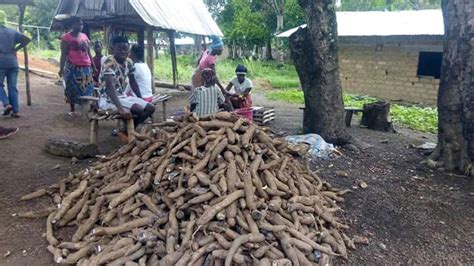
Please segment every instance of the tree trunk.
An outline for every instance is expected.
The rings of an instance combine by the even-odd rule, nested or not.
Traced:
[[[265,56],[265,60],[274,60],[272,53],[272,41],[270,37],[269,41],[268,39],[266,43]]]
[[[351,138],[347,132],[344,122],[344,112],[342,91],[339,73],[338,56],[337,26],[335,8],[332,0],[299,0],[299,3],[305,12],[308,28],[300,29],[290,37],[290,48],[292,57],[304,92],[305,104],[303,127],[304,133],[316,133],[320,135],[327,141],[339,145],[349,143]]]
[[[282,12],[281,14],[277,14],[277,31],[279,31],[283,29],[284,27],[284,15]]]
[[[363,115],[361,121],[361,125],[366,126],[370,129],[375,130],[391,132],[395,132],[390,117],[390,104],[383,101],[372,103],[364,104],[363,109]]]
[[[449,170],[461,170],[467,175],[474,176],[473,162],[474,158],[474,48],[474,2],[462,0],[442,0],[442,7],[445,25],[445,35],[443,60],[438,98],[438,144],[430,159],[437,161],[436,165]]]

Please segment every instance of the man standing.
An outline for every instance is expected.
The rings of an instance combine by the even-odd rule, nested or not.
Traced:
[[[0,10],[0,101],[2,102],[4,109],[3,116],[11,115],[17,119],[19,116],[19,105],[17,83],[19,68],[16,52],[26,46],[31,40],[26,36],[17,31],[6,27],[6,15],[4,11]],[[5,92],[4,85],[5,78],[6,77],[8,94]]]

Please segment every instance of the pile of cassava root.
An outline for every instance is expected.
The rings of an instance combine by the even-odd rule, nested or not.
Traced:
[[[152,125],[156,129],[147,134],[136,134],[136,139],[87,169],[63,179],[59,183],[24,196],[23,201],[49,194],[55,203],[54,207],[19,215],[23,217],[47,217],[46,228],[47,249],[53,254],[55,263],[87,265],[280,265],[326,265],[332,256],[347,256],[346,248],[354,248],[354,242],[342,231],[347,228],[334,214],[341,209],[335,203],[343,201],[342,195],[348,192],[335,189],[312,172],[304,160],[293,158],[300,148],[273,137],[262,128],[230,113],[219,113],[200,119],[192,114],[187,114],[179,121]]]

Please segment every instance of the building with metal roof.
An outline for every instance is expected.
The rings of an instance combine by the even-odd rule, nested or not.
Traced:
[[[383,99],[436,105],[443,51],[444,22],[441,10],[421,10],[419,11],[380,12],[337,12],[340,76],[344,91],[361,95],[375,96]],[[306,28],[306,24],[276,35],[282,38],[288,37],[301,28]]]
[[[338,36],[343,37],[356,37],[379,36],[418,36],[422,35],[429,36],[444,36],[444,27],[442,10],[420,10],[418,11],[404,11],[390,12],[378,11],[356,12],[337,12]],[[276,37],[288,37],[292,34],[299,28],[307,26],[305,24],[279,34]]]

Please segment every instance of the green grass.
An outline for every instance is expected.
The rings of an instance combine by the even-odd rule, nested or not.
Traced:
[[[225,84],[235,75],[235,67],[239,64],[243,64],[249,69],[249,79],[266,79],[273,87],[282,90],[275,90],[266,94],[268,99],[276,101],[281,101],[304,105],[304,100],[302,91],[294,88],[299,87],[299,80],[295,69],[293,65],[277,63],[278,62],[266,62],[251,60],[235,60],[223,59],[218,61],[217,70],[219,79]],[[391,108],[391,114],[394,121],[405,125],[413,129],[425,132],[437,133],[437,112],[436,108],[409,106],[405,106],[393,104]],[[178,73],[178,81],[181,83],[189,84],[195,67],[196,57],[192,56],[181,55],[177,57]],[[158,79],[165,81],[172,81],[172,75],[171,60],[169,55],[160,54],[158,59],[155,62],[155,74]],[[344,100],[345,106],[357,107],[361,108],[364,104],[378,100],[372,97],[348,94],[344,94]],[[59,60],[60,54],[58,50],[47,50],[31,49],[31,53],[35,56],[45,59],[52,58]]]
[[[394,121],[407,126],[412,129],[424,132],[437,133],[437,109],[429,107],[407,106],[396,104],[391,104],[391,116]],[[269,100],[280,101],[304,105],[304,99],[303,92],[298,89],[288,89],[286,90],[277,90],[267,93],[266,95]],[[345,106],[348,106],[362,108],[364,104],[377,101],[377,98],[365,96],[361,96],[349,94],[344,94],[344,102]]]
[[[265,79],[275,88],[294,88],[299,86],[299,80],[295,69],[293,65],[277,63],[278,62],[267,62],[251,60],[236,60],[222,59],[218,61],[217,74],[221,81],[225,84],[235,76],[235,69],[238,64],[243,64],[248,68],[249,72],[248,77],[252,79]],[[181,55],[177,57],[178,77],[179,83],[189,84],[195,68],[195,63],[197,59],[195,56]],[[172,72],[171,59],[169,55],[161,54],[155,62],[155,76],[162,81],[172,81]],[[60,57],[60,50],[43,50],[32,47],[30,51],[32,55],[44,59],[53,58],[59,61]]]
[[[391,108],[391,115],[394,121],[408,126],[410,128],[418,130],[424,132],[437,133],[438,115],[437,108],[424,107],[412,106],[404,106],[395,104]]]
[[[220,80],[225,84],[233,77],[235,76],[235,69],[238,64],[243,64],[248,68],[249,72],[248,77],[251,79],[259,78],[268,80],[274,88],[293,88],[299,86],[299,80],[296,72],[294,66],[286,64],[281,64],[274,62],[266,62],[250,60],[235,60],[223,59],[218,61],[217,66],[217,73]],[[177,60],[178,66],[178,81],[181,83],[190,83],[195,67],[196,57],[180,55]],[[168,81],[172,81],[172,75],[171,60],[169,55],[160,54],[159,58],[155,62],[155,75],[161,80]]]

